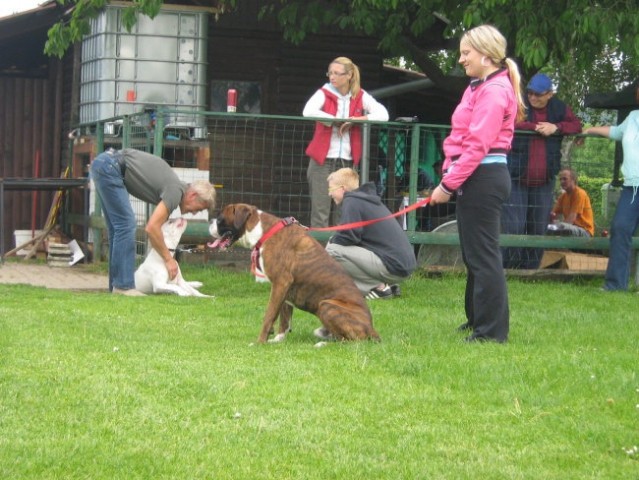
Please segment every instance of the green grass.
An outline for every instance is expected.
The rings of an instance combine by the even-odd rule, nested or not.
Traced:
[[[574,283],[509,281],[511,309],[511,338],[509,344],[465,344],[454,328],[463,321],[463,277],[413,278],[404,284],[402,298],[370,303],[382,342],[336,343],[317,349],[311,331],[320,324],[314,316],[296,310],[292,332],[284,344],[254,346],[270,286],[255,283],[249,274],[185,265],[185,277],[204,282],[203,292],[217,295],[212,299],[159,296],[140,298],[48,290],[24,286],[0,286],[0,479],[601,479],[639,478],[639,453],[629,451],[639,443],[639,406],[637,294],[599,292],[599,282]]]

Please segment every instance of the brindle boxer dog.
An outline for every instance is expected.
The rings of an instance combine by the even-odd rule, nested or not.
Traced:
[[[265,343],[279,315],[279,332],[270,342],[279,342],[284,340],[289,329],[294,306],[317,316],[334,339],[343,340],[380,339],[373,326],[371,314],[364,298],[351,278],[344,270],[306,230],[293,219],[281,219],[259,210],[255,206],[244,204],[230,204],[223,209],[217,219],[211,221],[209,231],[215,241],[207,245],[211,248],[226,248],[234,243],[244,247],[253,249],[252,258],[254,273],[273,283],[258,342]]]

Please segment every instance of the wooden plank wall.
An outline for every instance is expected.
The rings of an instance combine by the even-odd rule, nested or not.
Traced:
[[[257,17],[262,3],[255,0],[239,2],[234,12],[225,14],[218,19],[210,17],[209,27],[208,58],[209,62],[208,75],[209,80],[260,81],[262,88],[262,113],[282,115],[300,115],[304,104],[314,91],[326,82],[325,74],[329,62],[335,57],[348,56],[360,67],[363,88],[370,90],[380,86],[383,67],[383,56],[377,49],[378,40],[370,37],[357,36],[334,29],[328,29],[322,34],[310,35],[298,46],[285,40],[279,26],[275,20],[257,22]]]
[[[315,91],[327,82],[325,75],[330,61],[337,57],[342,56],[350,58],[360,69],[361,85],[365,90],[371,90],[380,86],[380,79],[383,66],[383,58],[376,48],[376,40],[369,38],[324,36],[310,36],[304,44],[298,47],[288,43],[282,43],[280,57],[282,61],[280,65],[277,86],[279,94],[277,108],[279,113],[294,115],[301,115],[305,103]]]
[[[39,154],[39,177],[59,177],[59,162],[55,162],[56,154],[53,148],[53,123],[54,95],[51,82],[45,79],[13,78],[0,77],[0,175],[4,177],[36,177],[36,158]],[[47,216],[53,195],[49,192],[5,192],[3,203],[5,222],[5,246],[14,247],[13,231],[18,230],[41,229]]]
[[[218,20],[211,19],[209,29],[208,80],[227,80],[260,82],[262,114],[301,116],[304,105],[310,96],[327,81],[325,75],[330,61],[339,56],[348,56],[360,67],[363,88],[369,90],[380,86],[383,67],[383,56],[377,51],[377,40],[332,32],[322,35],[311,35],[299,46],[286,41],[275,23],[256,23],[259,2],[241,2],[237,11]],[[278,215],[292,214],[305,222],[310,209],[306,180],[306,171],[309,161],[303,152],[313,130],[312,123],[286,126],[297,130],[295,134],[270,131],[273,125],[266,126],[267,131],[254,132],[258,141],[263,137],[270,145],[252,146],[244,132],[238,132],[222,122],[211,122],[209,126],[211,145],[211,177],[214,182],[225,184],[219,195],[220,204],[239,201],[253,203]]]
[[[324,75],[330,60],[338,56],[349,56],[361,67],[364,88],[370,90],[380,86],[382,75],[382,57],[377,50],[376,39],[351,36],[334,31],[308,37],[303,44],[297,46],[285,41],[276,22],[257,22],[257,14],[262,2],[250,0],[240,3],[234,13],[221,16],[218,21],[211,15],[209,26],[208,59],[208,80],[234,80],[260,83],[262,113],[299,116],[309,96],[327,80]],[[40,175],[58,177],[70,159],[68,133],[77,124],[80,79],[79,58],[80,48],[70,50],[62,61],[50,60],[48,79],[0,78],[0,174],[4,176],[33,176],[35,152],[40,151],[42,165]],[[240,174],[264,179],[264,166],[274,179],[263,186],[268,189],[256,193],[255,201],[261,201],[276,209],[298,203],[300,210],[305,211],[306,198],[297,198],[286,189],[291,177],[305,183],[305,172],[308,161],[303,152],[312,128],[301,128],[293,137],[264,133],[274,143],[273,148],[260,148],[260,152],[254,152],[247,136],[223,133],[226,145],[240,157],[223,155],[211,145],[211,178],[216,182],[216,173],[223,171],[237,171],[237,162],[246,162]],[[13,245],[13,230],[31,228],[32,192],[6,193],[5,215],[5,245]],[[49,210],[52,194],[39,192],[35,228],[40,228]],[[73,213],[83,213],[82,192],[71,192],[71,203]],[[73,173],[75,177],[87,175],[83,168]],[[287,172],[288,162],[294,166],[295,171]],[[231,183],[243,181],[240,177]]]

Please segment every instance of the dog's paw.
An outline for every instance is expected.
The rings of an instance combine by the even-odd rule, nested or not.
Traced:
[[[285,333],[281,333],[268,340],[268,343],[280,343],[284,341],[286,337],[286,335]]]
[[[202,293],[198,291],[194,291],[197,293],[194,293],[191,295],[190,296],[202,298],[210,298],[212,299],[216,297],[214,295],[210,295],[202,294]]]
[[[321,348],[326,346],[327,344],[328,346],[328,342],[324,341],[321,341],[314,344],[315,349],[316,348]]]

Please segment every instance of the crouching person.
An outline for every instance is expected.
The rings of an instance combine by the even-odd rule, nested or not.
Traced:
[[[416,260],[413,248],[404,232],[395,218],[389,218],[367,225],[338,231],[329,241],[326,247],[327,252],[341,264],[352,278],[359,289],[367,299],[389,299],[400,294],[399,282],[409,277],[416,267]],[[372,182],[359,186],[359,177],[357,172],[350,168],[342,168],[328,175],[328,192],[335,204],[342,206],[340,225],[379,219],[392,214],[382,202],[376,191],[376,187]]]

